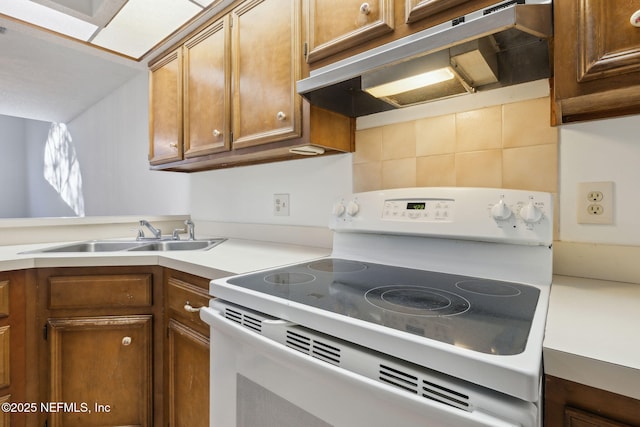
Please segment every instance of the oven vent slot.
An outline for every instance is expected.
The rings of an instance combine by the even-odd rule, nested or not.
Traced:
[[[339,348],[321,341],[291,330],[287,330],[286,345],[289,347],[316,358],[335,365],[340,365],[341,352]]]
[[[239,324],[255,331],[262,334],[262,323],[260,319],[251,316],[247,314],[240,311],[234,310],[227,307],[225,310],[225,318],[226,318]]]
[[[412,375],[390,367],[384,365],[380,365],[380,381],[399,387],[414,394],[418,394],[418,378]]]
[[[422,397],[436,401],[466,411],[470,411],[469,396],[456,391],[449,387],[444,386],[425,379],[421,379],[412,373],[407,372],[381,364],[379,372],[379,381],[395,386],[413,394],[421,395]]]
[[[466,411],[470,411],[469,396],[446,387],[424,380],[422,390],[422,396]]]

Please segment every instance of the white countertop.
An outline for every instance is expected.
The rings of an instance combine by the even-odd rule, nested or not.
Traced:
[[[36,253],[22,254],[20,253],[58,245],[53,243],[4,246],[0,246],[0,271],[5,271],[32,268],[49,267],[115,266],[122,265],[160,265],[211,279],[283,265],[302,262],[328,255],[331,249],[316,247],[239,239],[229,239],[207,251],[141,252],[60,253]]]
[[[640,400],[640,334],[637,330],[640,325],[640,285],[629,283],[561,276],[554,276],[551,293],[544,345],[544,369],[547,374],[628,396]]]

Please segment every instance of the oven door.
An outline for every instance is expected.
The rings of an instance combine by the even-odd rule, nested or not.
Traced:
[[[202,307],[200,315],[211,327],[210,425],[232,427],[358,427],[386,427],[395,425],[429,427],[504,427],[517,425],[496,418],[485,413],[461,411],[455,408],[412,395],[304,354],[273,341],[226,318],[217,309]],[[271,320],[269,326],[289,325],[285,320]]]

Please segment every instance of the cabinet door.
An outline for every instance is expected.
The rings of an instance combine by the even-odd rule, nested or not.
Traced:
[[[141,315],[137,316],[114,316],[49,319],[50,365],[50,402],[61,402],[76,405],[50,412],[50,425],[54,427],[130,426],[152,426],[152,316]]]
[[[209,427],[209,339],[203,335],[191,329],[172,319],[168,325],[168,349],[169,381],[168,385],[169,413],[169,426],[174,427]]]
[[[307,59],[309,63],[316,61],[365,42],[386,33],[393,31],[394,23],[393,0],[374,0],[370,1],[356,0],[309,0],[308,44],[309,48]]]
[[[230,150],[230,95],[231,91],[230,73],[229,20],[226,16],[193,37],[184,44],[183,52],[184,70],[184,156],[188,158]]]
[[[604,0],[568,0],[554,3],[554,29],[555,35],[554,70],[555,74],[554,83],[555,98],[561,121],[571,121],[620,115],[640,112],[640,28],[634,27],[630,21],[632,14],[640,8],[640,3],[635,0],[620,0],[615,2]]]
[[[406,0],[406,4],[405,6],[406,10],[405,21],[408,23],[412,23],[431,15],[458,5],[467,2],[467,0]]]
[[[301,133],[301,99],[295,91],[295,83],[300,77],[301,62],[300,5],[299,0],[248,0],[232,12],[233,102],[233,148],[243,148],[298,137]]]
[[[150,139],[149,160],[151,164],[159,164],[183,159],[182,98],[182,57],[181,50],[177,49],[168,55],[150,69],[150,85],[149,96],[150,112],[149,133]]]

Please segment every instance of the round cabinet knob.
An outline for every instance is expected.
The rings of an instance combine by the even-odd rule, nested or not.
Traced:
[[[223,133],[218,130],[219,129],[214,129],[212,133],[213,136],[217,138],[221,136],[222,134]]]
[[[132,342],[132,341],[131,337],[127,336],[125,336],[122,340],[122,345],[125,346],[129,346]]]
[[[520,215],[522,219],[523,219],[525,223],[532,224],[537,222],[541,219],[543,214],[541,210],[534,205],[533,201],[531,201],[523,207],[520,211]]]
[[[360,209],[359,206],[355,201],[350,201],[352,202],[349,202],[346,208],[346,211],[347,215],[352,216],[356,216]]]
[[[284,112],[281,111],[277,113],[276,117],[278,121],[282,121],[286,120],[287,116]]]
[[[176,143],[171,143],[170,142],[169,147],[176,149],[178,148],[178,144]]]
[[[505,220],[511,217],[512,213],[511,209],[505,204],[502,198],[499,202],[492,207],[491,212],[492,215],[495,220]]]
[[[371,8],[369,3],[365,2],[366,3],[362,3],[360,7],[360,13],[364,15],[369,15],[371,11]]]
[[[338,217],[342,216],[345,212],[346,209],[343,203],[341,202],[337,203],[333,206],[333,215],[337,216]]]
[[[640,27],[640,10],[637,10],[631,15],[630,20],[631,25],[632,25],[635,27]]]

